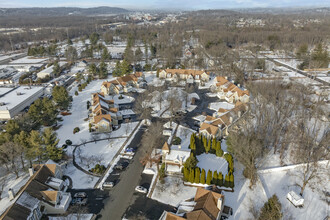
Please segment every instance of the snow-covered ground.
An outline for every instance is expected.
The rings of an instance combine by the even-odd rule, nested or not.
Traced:
[[[249,181],[242,176],[242,167],[237,168],[235,164],[235,192],[224,192],[225,198],[225,205],[229,206],[233,208],[234,214],[228,219],[243,219],[254,218],[249,211],[249,208],[253,205],[258,211],[273,193],[277,195],[282,205],[282,211],[284,215],[284,219],[289,219],[290,216],[293,219],[324,219],[328,214],[329,208],[326,202],[326,197],[324,193],[330,191],[329,180],[329,174],[325,174],[322,179],[322,181],[314,181],[313,185],[314,187],[307,186],[303,196],[305,200],[304,208],[296,208],[286,199],[286,195],[289,191],[293,190],[298,193],[300,192],[299,188],[295,185],[300,181],[297,177],[298,169],[296,168],[290,170],[280,171],[275,171],[267,173],[259,173],[260,180],[252,190],[249,187]]]
[[[235,106],[236,105],[225,102],[213,102],[215,103],[210,103],[209,108],[212,110],[218,111],[220,107],[221,108],[229,110],[235,107]]]
[[[218,157],[214,154],[209,154],[203,153],[205,154],[198,155],[197,158],[198,161],[197,166],[198,167],[205,170],[207,174],[208,170],[211,170],[212,172],[213,175],[213,171],[221,172],[224,176],[225,175],[228,173],[228,162],[222,157]]]
[[[180,202],[181,202],[187,199],[194,197],[197,189],[198,188],[194,187],[185,186],[181,178],[172,176],[169,176],[164,178],[165,183],[161,183],[161,181],[157,181],[157,183],[154,191],[151,198],[160,202],[174,206],[178,206]]]
[[[50,220],[91,220],[93,218],[93,214],[70,214],[67,216],[61,216],[55,217],[51,216],[47,218]]]
[[[330,83],[330,77],[316,77],[319,78],[321,80],[325,81],[329,83]]]
[[[86,174],[83,172],[79,170],[71,163],[69,164],[68,164],[66,168],[63,169],[63,174],[69,176],[72,180],[73,183],[72,188],[75,189],[84,189],[93,188],[99,178],[97,177]]]
[[[295,59],[275,59],[275,61],[288,65],[294,68],[298,68],[296,67],[302,63],[302,61]]]
[[[181,140],[181,145],[180,143],[181,149],[182,150],[188,150],[190,151],[189,147],[190,143],[190,140],[191,134],[195,132],[195,131],[186,127],[179,125],[179,126],[175,135],[175,136],[180,138]],[[177,145],[173,145],[172,144],[171,149],[177,150],[179,149]]]
[[[111,161],[122,145],[125,142],[126,138],[115,138],[117,139],[112,139],[101,141],[99,141],[95,143],[94,142],[83,145],[78,148],[82,151],[78,153],[79,149],[76,150],[76,162],[82,167],[86,170],[88,170],[92,168],[97,164],[99,164],[103,165],[107,167],[110,161]]]

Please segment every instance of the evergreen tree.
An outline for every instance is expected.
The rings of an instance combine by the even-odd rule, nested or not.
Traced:
[[[102,62],[100,63],[99,72],[99,76],[101,79],[106,78],[108,74],[107,65],[106,63]]]
[[[200,168],[196,167],[195,170],[195,178],[194,182],[196,183],[200,183]]]
[[[189,182],[193,183],[195,179],[194,176],[194,169],[190,169]]]
[[[30,134],[29,142],[31,147],[31,157],[33,158],[37,158],[40,164],[42,158],[44,154],[44,149],[42,145],[42,140],[41,136],[39,132],[35,130],[32,130]]]
[[[88,68],[89,73],[93,75],[93,76],[97,75],[98,71],[98,69],[95,63],[93,63],[89,65]]]
[[[132,70],[129,62],[128,62],[124,59],[121,64],[121,69],[120,67],[121,71],[121,75],[125,75],[130,73]]]
[[[143,53],[144,52],[142,52],[140,47],[138,47],[135,52],[135,58],[138,62],[139,61],[142,59]]]
[[[51,159],[55,161],[62,159],[63,153],[63,152],[61,149],[57,148],[57,145],[59,141],[57,138],[57,134],[50,128],[46,128],[42,134],[42,142],[45,148],[45,158],[47,159]]]
[[[220,172],[219,171],[217,185],[220,186],[224,185],[223,184],[223,174]]]
[[[216,147],[216,156],[221,157],[222,157],[224,152],[223,151],[221,148],[221,146],[220,142],[221,141],[217,142]]]
[[[107,47],[104,47],[103,52],[101,56],[102,61],[110,60],[111,58],[111,57],[108,51]]]
[[[261,209],[261,211],[258,220],[278,220],[282,219],[283,213],[282,215],[281,208],[281,204],[278,199],[278,198],[275,193],[264,205]]]
[[[190,172],[189,172],[188,168],[184,167],[184,181],[189,181]]]
[[[217,184],[218,180],[218,172],[216,171],[214,171],[213,174],[212,184]]]
[[[121,64],[119,60],[116,62],[116,64],[115,68],[113,72],[113,76],[121,76],[122,75],[121,70]]]
[[[224,184],[225,187],[230,187],[229,178],[228,174],[226,174]]]
[[[53,65],[53,72],[56,78],[57,77],[60,75],[61,71],[61,69],[57,61],[55,61]]]
[[[212,148],[211,148],[213,152],[216,150],[217,142],[219,142],[215,139],[217,138],[213,138],[212,143]]]
[[[231,188],[234,188],[234,176],[232,172],[231,172],[229,177],[230,185]]]
[[[206,153],[208,153],[210,151],[211,147],[211,140],[210,138],[207,142],[207,144],[205,148]]]
[[[196,158],[192,152],[190,153],[190,157],[188,158],[187,159],[185,163],[184,162],[184,167],[185,167],[190,170],[190,169],[194,169],[196,166],[198,162],[197,158]]]
[[[90,43],[94,46],[98,43],[99,39],[99,34],[95,32],[93,33],[89,36]]]
[[[211,184],[212,178],[212,173],[209,169],[208,171],[206,180],[206,184],[209,185]]]
[[[52,92],[53,99],[54,101],[60,109],[64,110],[68,108],[70,101],[70,97],[65,87],[61,86],[55,86]]]
[[[205,180],[206,176],[205,178],[206,174],[204,169],[202,169],[200,181],[201,184],[205,184],[206,178]]]

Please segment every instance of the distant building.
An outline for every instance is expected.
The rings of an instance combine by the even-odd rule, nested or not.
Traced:
[[[245,103],[249,102],[249,91],[247,90],[243,90],[241,89],[239,83],[237,86],[233,83],[229,81],[224,77],[219,77],[221,76],[217,77],[217,81],[216,85],[219,92],[218,95],[220,99],[223,99],[230,103],[233,103],[239,101]]]
[[[135,88],[139,87],[138,82],[140,77],[141,78],[143,76],[142,72],[135,72],[137,73],[127,75],[122,77],[117,77],[117,79],[110,81],[105,81],[101,86],[101,92],[105,94],[106,95],[113,95],[118,94],[124,92],[129,92],[131,88]]]
[[[209,73],[205,71],[201,70],[185,69],[164,69],[159,72],[159,78],[168,79],[176,81],[181,80],[197,80],[208,81],[209,79]]]
[[[2,90],[3,91],[7,91],[4,94],[0,95],[0,119],[10,119],[17,115],[20,112],[25,108],[29,106],[36,100],[44,94],[44,87],[35,87],[21,86],[19,87],[13,88],[8,91],[8,88],[0,88],[0,94]]]

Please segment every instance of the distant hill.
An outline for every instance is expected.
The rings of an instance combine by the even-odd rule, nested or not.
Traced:
[[[239,9],[233,9],[231,10],[239,12],[243,13],[262,14],[329,14],[330,12],[330,7],[316,7],[312,8],[304,7],[291,7],[287,8],[253,8],[243,9],[245,8]]]
[[[125,9],[116,7],[101,7],[89,8],[67,7],[56,7],[52,8],[0,8],[0,16],[59,16],[76,15],[85,16],[98,15],[113,14],[117,14],[128,13],[129,11]]]

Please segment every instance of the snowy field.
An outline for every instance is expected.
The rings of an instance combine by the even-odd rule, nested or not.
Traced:
[[[175,177],[171,176],[169,177],[165,177],[164,179],[165,183],[163,184],[159,181],[158,180],[154,191],[151,198],[160,202],[174,206],[178,206],[180,202],[185,201],[183,200],[189,199],[195,196],[197,188],[195,187],[191,187],[183,185],[182,179],[178,177]]]
[[[330,83],[330,77],[316,77],[319,79],[327,82]]]
[[[210,103],[209,108],[209,109],[217,111],[220,109],[218,108],[222,108],[225,109],[230,110],[236,106],[233,104],[232,104],[225,102],[213,102],[215,103]]]
[[[277,170],[267,173],[259,173],[260,180],[252,190],[249,187],[249,181],[242,176],[242,167],[237,168],[235,164],[235,192],[224,192],[225,198],[225,205],[232,207],[234,212],[233,216],[230,217],[229,220],[235,219],[254,219],[249,210],[252,204],[258,211],[273,193],[277,195],[282,205],[283,219],[290,219],[290,218],[299,220],[302,219],[324,219],[328,214],[329,209],[327,203],[325,202],[326,198],[324,193],[319,191],[320,189],[329,192],[330,188],[329,183],[329,176],[324,175],[323,181],[316,181],[312,184],[314,187],[307,186],[303,196],[305,200],[304,208],[296,208],[286,199],[286,195],[289,191],[293,190],[299,193],[300,191],[296,184],[299,180],[296,176],[298,168],[285,171]],[[314,188],[317,184],[318,189]]]
[[[101,141],[99,141],[95,143],[94,142],[83,145],[78,148],[82,151],[78,153],[79,149],[76,150],[76,162],[82,167],[86,170],[88,170],[92,168],[97,164],[99,164],[103,165],[107,167],[110,161],[111,161],[122,145],[125,142],[126,138],[118,138],[114,139],[107,140]]]
[[[303,62],[296,59],[276,59],[274,60],[284,64],[288,65],[294,68],[298,68],[296,67],[302,63]]]
[[[209,154],[203,153],[205,154],[198,155],[197,158],[198,161],[197,166],[198,167],[205,170],[207,175],[208,170],[211,170],[213,175],[213,171],[221,172],[224,176],[228,173],[228,163],[224,158],[220,157],[218,157],[214,154]]]

